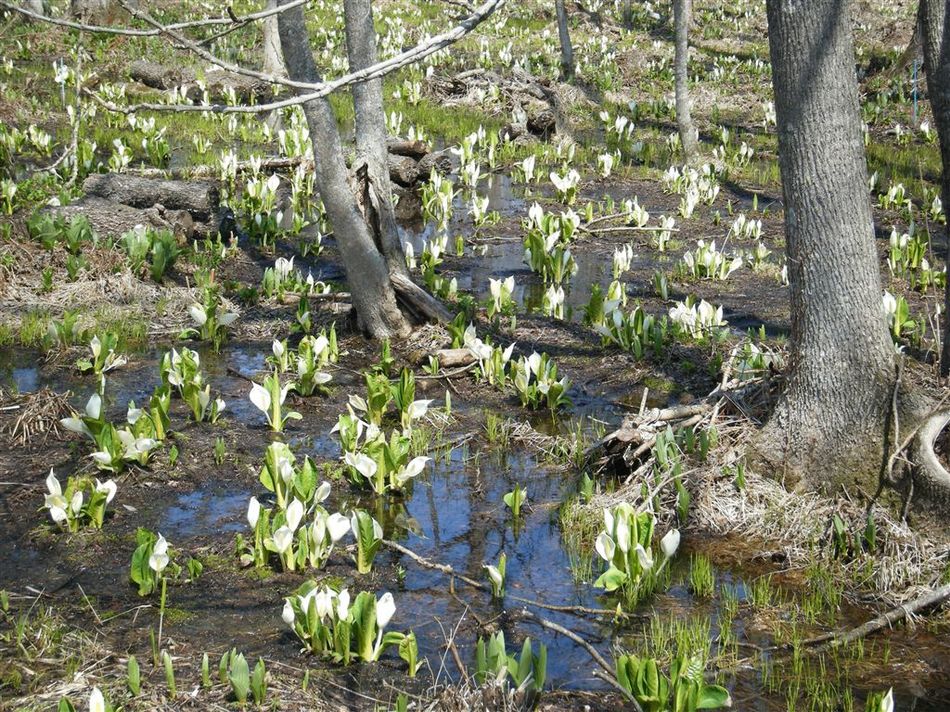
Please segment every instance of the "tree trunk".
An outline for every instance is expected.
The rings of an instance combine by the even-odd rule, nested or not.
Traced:
[[[286,77],[286,72],[281,47],[277,14],[263,19],[262,31],[263,57],[262,70],[272,75]],[[278,109],[267,115],[265,121],[273,133],[277,134],[282,126],[282,114]],[[277,9],[277,0],[267,0],[266,10]]]
[[[383,99],[382,78],[352,85],[355,111],[357,164],[365,163],[369,204],[364,206],[390,271],[408,275],[405,257],[399,237],[392,197],[387,148],[387,132]],[[377,63],[377,52],[371,0],[344,0],[345,29],[349,67],[351,71],[359,71]]]
[[[280,40],[277,15],[273,15],[263,19],[263,71],[276,76],[286,76]],[[268,0],[265,9],[269,11],[277,8],[277,0]]]
[[[691,164],[695,161],[697,152],[697,137],[691,116],[688,82],[688,55],[689,51],[688,38],[691,10],[691,0],[673,0],[675,39],[675,99],[677,124],[686,163]]]
[[[335,115],[328,99],[324,97],[309,101],[303,105],[313,145],[316,181],[340,250],[360,328],[375,339],[407,334],[409,327],[397,305],[385,260],[377,248],[362,214],[349,180]],[[297,6],[278,15],[281,45],[289,77],[294,80],[316,82],[321,80],[313,55],[306,29],[302,7]],[[288,0],[278,0],[279,4],[287,4]]]
[[[882,291],[869,198],[850,22],[850,4],[843,0],[766,0],[776,108],[780,167],[783,185],[787,255],[791,295],[791,359],[786,389],[758,439],[756,450],[791,484],[835,487],[854,477],[867,481],[880,470],[888,428],[895,377],[895,351],[889,337],[881,305]]]
[[[631,30],[633,27],[633,13],[632,0],[625,0],[624,2],[622,16],[622,22],[625,29]]]
[[[575,70],[573,49],[568,27],[567,15],[564,0],[555,0],[557,23],[561,52],[561,68],[562,80],[568,82],[573,82]]]
[[[924,61],[929,97],[940,144],[943,169],[941,197],[945,213],[950,212],[950,43],[945,28],[950,25],[950,2],[939,0],[921,0],[918,17],[924,53]],[[943,342],[941,351],[940,372],[943,377],[950,375],[950,280],[945,289],[944,306]],[[950,265],[950,219],[945,229],[946,243],[945,263]]]
[[[43,15],[45,14],[45,8],[42,0],[24,0],[21,4],[22,7],[27,10],[36,14]],[[27,20],[30,18],[22,17]]]

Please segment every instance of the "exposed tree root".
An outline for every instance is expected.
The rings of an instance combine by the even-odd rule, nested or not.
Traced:
[[[936,440],[950,421],[950,410],[943,410],[932,414],[923,421],[917,429],[909,447],[909,458],[911,462],[911,482],[919,504],[914,503],[916,507],[945,514],[950,506],[950,474],[937,457],[934,447]]]

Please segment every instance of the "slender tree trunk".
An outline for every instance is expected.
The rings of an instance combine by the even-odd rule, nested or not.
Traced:
[[[633,15],[632,0],[625,0],[624,2],[622,16],[622,22],[624,27],[629,30],[633,28]]]
[[[281,45],[277,16],[275,15],[263,19],[263,71],[278,76],[286,76]],[[275,9],[278,5],[277,0],[268,0],[265,9],[269,11]]]
[[[385,260],[376,245],[362,214],[349,180],[335,115],[328,99],[320,98],[303,104],[313,145],[316,179],[341,254],[360,328],[375,339],[402,335],[408,332],[408,325],[397,305]],[[314,82],[321,80],[307,35],[302,7],[298,6],[279,14],[279,29],[282,49],[289,77],[295,80]],[[289,0],[278,0],[282,6]]]
[[[950,213],[950,40],[945,29],[950,25],[950,2],[943,0],[920,0],[918,19],[924,52],[924,60],[930,101],[939,138],[943,168],[941,198],[945,213]],[[943,343],[941,353],[940,372],[943,377],[950,375],[950,280],[948,280],[944,297]],[[945,262],[950,266],[950,219],[945,229],[946,245]]]
[[[850,22],[850,3],[845,0],[766,0],[776,108],[780,167],[783,186],[788,266],[791,292],[791,360],[785,392],[759,437],[757,450],[789,483],[833,487],[857,477],[875,487],[887,434],[895,376],[895,355],[881,306],[882,292],[869,198]]]
[[[375,79],[352,86],[355,107],[357,162],[365,163],[369,204],[363,207],[374,217],[371,222],[390,271],[409,275],[397,227],[389,171],[387,145],[387,132],[383,96],[382,79]],[[345,27],[349,66],[351,71],[359,71],[377,62],[376,34],[373,26],[372,0],[344,0]]]
[[[262,27],[263,31],[262,43],[263,47],[263,58],[262,71],[278,76],[286,76],[286,72],[279,34],[278,17],[274,15],[264,19]],[[278,110],[268,114],[265,121],[275,135],[279,131],[282,125],[282,113]],[[267,10],[277,9],[277,0],[268,0],[266,6]]]
[[[697,152],[697,135],[692,121],[688,85],[688,57],[689,51],[688,38],[691,10],[691,0],[673,0],[675,39],[675,103],[678,129],[686,163],[691,164],[695,161]]]
[[[573,81],[575,72],[574,57],[572,44],[569,32],[567,15],[564,0],[555,0],[558,32],[559,36],[561,51],[561,67],[562,79],[568,82]]]

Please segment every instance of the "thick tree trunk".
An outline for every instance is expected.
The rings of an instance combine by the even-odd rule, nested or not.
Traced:
[[[836,486],[850,479],[876,477],[882,461],[895,379],[895,352],[887,331],[881,305],[882,291],[870,208],[850,22],[850,4],[845,0],[767,0],[770,49],[773,71],[791,297],[791,360],[786,390],[758,440],[757,449],[776,470],[775,474],[811,486]]]
[[[697,134],[692,122],[688,83],[688,55],[689,51],[688,38],[691,10],[691,0],[673,0],[675,40],[675,99],[677,123],[685,160],[689,165],[695,161],[697,152]]]
[[[923,47],[929,97],[939,138],[943,168],[941,198],[945,212],[950,212],[950,41],[946,29],[950,24],[950,3],[943,0],[920,0],[918,20]],[[945,289],[944,308],[943,341],[941,353],[940,372],[943,377],[950,375],[950,280]],[[946,263],[950,265],[950,219],[946,228],[947,250],[945,254]]]
[[[561,52],[561,68],[562,80],[568,82],[573,81],[575,72],[574,57],[573,48],[569,32],[567,15],[564,0],[555,0],[557,23]]]
[[[356,126],[357,164],[365,163],[369,204],[364,206],[390,271],[408,275],[408,270],[398,231],[392,197],[387,146],[387,132],[383,99],[382,78],[352,85]],[[377,62],[376,36],[374,26],[371,0],[344,0],[345,27],[349,67],[351,71],[359,71]]]
[[[397,305],[385,260],[377,248],[362,214],[349,180],[335,115],[328,99],[318,98],[303,105],[313,143],[314,163],[317,183],[340,250],[360,328],[375,339],[406,334],[410,328]],[[321,80],[307,35],[302,7],[298,6],[279,14],[279,27],[282,50],[289,77],[295,80],[314,82]],[[287,0],[278,0],[280,5],[287,4]]]

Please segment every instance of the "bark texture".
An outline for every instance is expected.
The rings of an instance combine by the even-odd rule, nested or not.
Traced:
[[[695,161],[697,152],[697,135],[692,121],[688,82],[688,59],[689,49],[688,38],[691,10],[691,0],[673,0],[675,40],[675,56],[674,60],[675,80],[675,99],[677,123],[684,155],[687,163],[691,164]]]
[[[575,69],[573,48],[569,32],[567,14],[564,0],[555,0],[557,23],[561,52],[561,68],[562,80],[569,82],[574,80]]]
[[[382,79],[375,79],[353,85],[352,90],[355,108],[357,163],[365,163],[366,169],[368,205],[364,206],[390,271],[408,275],[404,253],[399,237],[392,197],[387,147],[387,133],[383,98]],[[344,0],[345,31],[350,71],[358,71],[375,64],[377,60],[376,37],[374,26],[371,0]]]
[[[869,198],[850,22],[850,4],[845,0],[768,0],[767,7],[784,205],[791,301],[791,359],[786,390],[758,440],[758,451],[776,470],[775,474],[806,485],[834,487],[853,478],[866,479],[879,473],[888,426],[895,379],[895,352],[887,330],[881,306],[882,293]]]
[[[943,170],[942,174],[941,195],[945,213],[950,210],[950,40],[945,29],[950,25],[950,3],[945,0],[920,0],[918,19],[923,48],[928,91],[940,144]],[[943,336],[940,367],[941,376],[950,376],[950,307],[950,281],[945,290]],[[950,264],[950,220],[945,230],[947,250],[945,254],[946,264]]]
[[[360,328],[375,339],[404,335],[410,329],[397,305],[386,264],[374,241],[362,214],[349,180],[336,119],[328,98],[313,99],[303,105],[313,143],[316,180],[339,246]],[[303,8],[298,6],[279,14],[280,39],[288,76],[295,80],[314,82],[321,80],[312,52],[305,26]],[[278,0],[280,5],[287,4],[287,0]]]
[[[278,23],[276,14],[263,19],[263,71],[276,76],[286,76],[280,41]],[[268,0],[266,7],[268,11],[276,9],[278,0]]]

